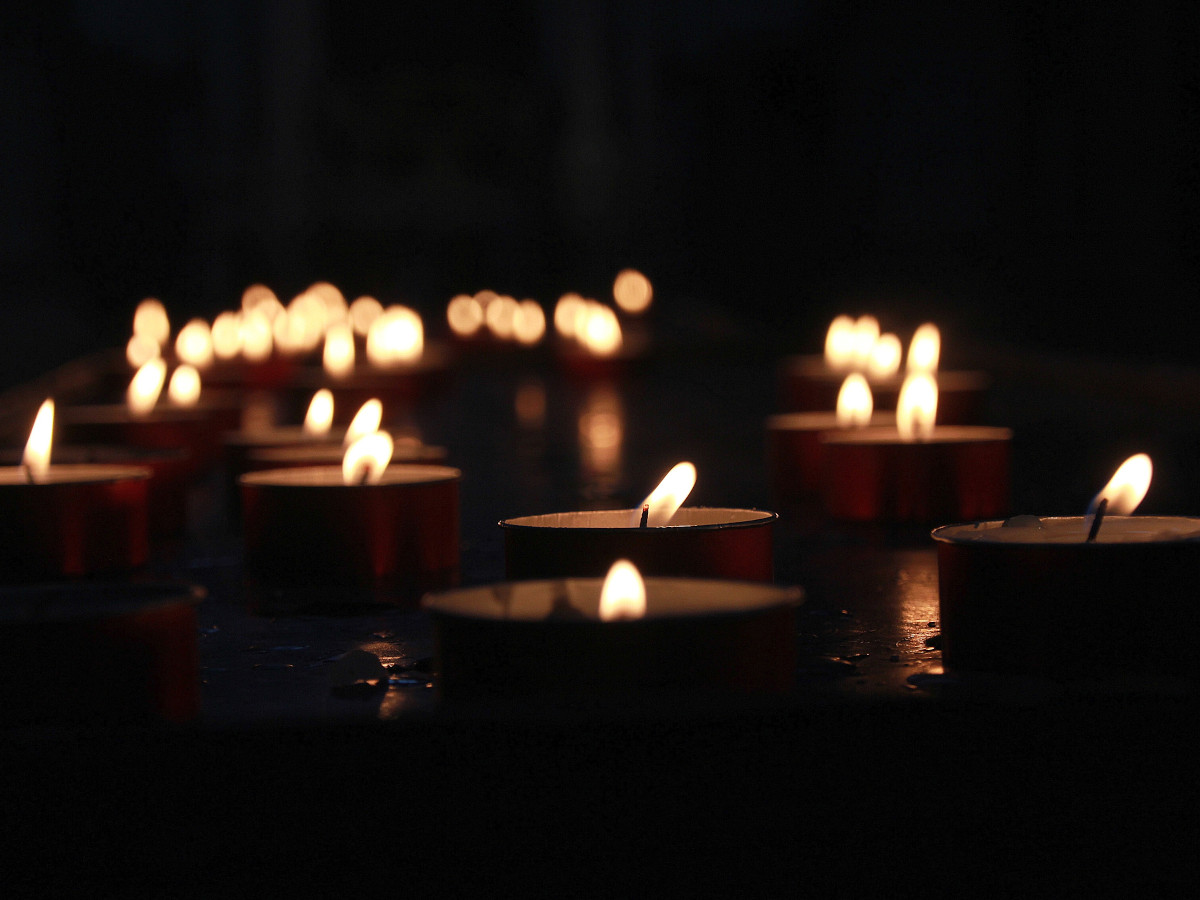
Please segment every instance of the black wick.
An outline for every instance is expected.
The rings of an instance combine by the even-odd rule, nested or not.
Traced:
[[[1108,505],[1108,499],[1104,498],[1099,503],[1096,509],[1086,540],[1088,542],[1094,542],[1098,534]]]
[[[639,525],[640,528],[646,528],[648,524],[649,505],[645,504],[642,509]]]

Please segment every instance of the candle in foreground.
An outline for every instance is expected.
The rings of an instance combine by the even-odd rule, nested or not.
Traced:
[[[1098,495],[1115,514],[1105,515],[1089,541],[1096,522],[1094,516],[1047,518],[1030,516],[939,527],[932,532],[937,545],[943,657],[948,670],[1029,673],[1056,677],[1101,676],[1130,672],[1189,674],[1194,667],[1187,653],[1172,652],[1182,636],[1193,634],[1200,623],[1200,608],[1195,601],[1195,584],[1200,575],[1200,518],[1131,515],[1149,484],[1149,459],[1144,456],[1121,468],[1143,480],[1137,485],[1115,479]]]
[[[668,697],[787,692],[793,685],[795,662],[795,608],[803,601],[801,590],[751,582],[641,576],[628,560],[611,564],[608,577],[510,582],[433,594],[424,601],[433,618],[440,692],[447,699],[473,700],[500,697],[535,697],[544,699],[621,698],[623,702]]]

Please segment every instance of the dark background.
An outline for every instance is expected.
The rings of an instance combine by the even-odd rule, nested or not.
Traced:
[[[1033,3],[661,2],[368,3],[363,0],[264,0],[161,3],[148,0],[6,3],[0,17],[0,326],[5,336],[0,387],[25,379],[89,348],[123,342],[137,300],[160,295],[178,321],[233,306],[246,283],[264,280],[286,298],[318,278],[438,315],[451,294],[490,287],[550,303],[565,289],[603,295],[615,270],[637,265],[654,279],[666,315],[694,306],[726,313],[776,353],[815,350],[833,313],[875,312],[894,331],[934,318],[949,333],[972,341],[1140,360],[1197,363],[1196,3]]]

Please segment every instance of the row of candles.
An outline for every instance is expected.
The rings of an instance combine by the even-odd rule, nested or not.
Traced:
[[[437,624],[443,686],[448,695],[517,691],[572,691],[605,672],[611,688],[699,686],[723,690],[787,690],[794,654],[790,612],[802,597],[796,589],[768,587],[773,575],[771,527],[779,516],[758,510],[685,507],[695,470],[677,466],[639,509],[558,513],[504,521],[508,583],[454,591],[458,575],[458,470],[432,463],[389,465],[396,441],[380,428],[379,402],[360,408],[339,465],[270,470],[242,475],[247,598],[257,605],[337,600],[411,603],[422,595]],[[1149,462],[1139,459],[1122,468],[1095,500],[1087,518],[996,520],[937,528],[945,659],[966,669],[1011,665],[1032,605],[1045,601],[1061,612],[1132,588],[1130,572],[1171,559],[1157,592],[1165,610],[1178,595],[1173,576],[1200,551],[1200,524],[1190,519],[1130,516],[1149,483]],[[804,377],[839,380],[842,409],[810,423],[773,419],[768,428],[816,436],[821,462],[795,455],[778,467],[813,465],[834,496],[864,485],[865,499],[831,512],[848,519],[962,520],[1007,514],[1009,433],[1003,429],[934,425],[938,394],[936,328],[920,329],[911,346],[893,424],[872,424],[871,381],[883,386],[898,378],[899,345],[866,324],[838,321],[831,327],[826,359],[816,369],[805,360]],[[21,466],[0,474],[0,494],[11,530],[7,571],[54,552],[53,576],[89,576],[110,567],[136,569],[146,559],[145,469],[49,466],[52,402],[47,402],[35,421]],[[142,363],[130,384],[130,416],[145,417],[154,405],[134,398],[161,391],[166,369],[161,331],[158,352]],[[645,651],[615,671],[599,663],[616,645]],[[316,392],[306,427],[329,415],[329,394]],[[1034,670],[1050,666],[1040,641],[1019,666]],[[640,620],[647,637],[633,637],[609,620]],[[911,494],[906,504],[881,499],[901,486]],[[1141,485],[1131,486],[1130,469],[1140,469]],[[711,655],[693,653],[699,644],[714,649]],[[174,402],[189,403],[181,387]]]

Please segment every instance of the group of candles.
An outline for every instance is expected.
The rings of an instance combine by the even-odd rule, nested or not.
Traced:
[[[447,696],[531,693],[788,690],[794,662],[793,612],[801,592],[772,585],[772,512],[684,506],[696,474],[690,463],[677,466],[637,509],[545,514],[503,520],[508,582],[457,590],[459,558],[458,470],[442,465],[443,452],[383,431],[380,399],[365,400],[343,435],[332,432],[334,396],[327,387],[313,392],[304,427],[229,433],[216,405],[198,406],[204,371],[261,385],[245,366],[270,366],[273,347],[321,355],[324,376],[336,386],[354,377],[357,342],[372,363],[397,377],[412,373],[424,350],[424,330],[415,312],[361,297],[348,305],[332,285],[317,284],[284,307],[265,287],[247,290],[239,313],[188,322],[175,338],[175,369],[168,375],[169,322],[157,300],[139,306],[126,356],[135,367],[123,411],[72,410],[68,422],[103,422],[143,449],[181,447],[210,461],[220,449],[237,481],[243,516],[246,599],[257,608],[369,602],[425,605],[434,618],[443,689]],[[789,402],[809,407],[836,392],[836,409],[792,410],[769,420],[772,482],[784,506],[819,495],[830,518],[849,521],[978,522],[937,528],[944,657],[949,666],[1052,671],[1045,645],[1062,643],[1071,616],[1043,616],[1044,628],[1032,627],[1030,609],[1070,610],[1134,587],[1127,573],[1152,564],[1174,574],[1200,551],[1200,521],[1129,516],[1149,482],[1149,460],[1122,468],[1085,519],[1002,519],[1009,511],[1009,430],[964,424],[979,404],[987,379],[974,373],[937,373],[941,339],[932,324],[916,330],[901,378],[901,343],[871,319],[839,317],[829,329],[824,359],[789,360],[784,373]],[[150,543],[148,486],[163,476],[142,465],[50,465],[54,404],[48,399],[36,417],[19,467],[0,470],[1,563],[8,581],[29,584],[127,575],[146,564]],[[460,296],[449,303],[448,321],[508,322],[517,336],[538,317],[501,297]],[[584,344],[609,333],[607,306],[568,295],[555,309],[555,328]],[[613,288],[619,306],[638,312],[651,300],[648,280],[625,271]],[[180,700],[175,669],[168,703],[154,686],[155,709],[185,719],[198,701],[193,693]],[[161,640],[175,648],[194,621],[195,596],[188,595]],[[284,453],[263,469],[247,462],[255,447]],[[952,397],[956,425],[936,425],[940,398]],[[274,379],[310,386],[302,364]],[[1129,488],[1126,469],[1141,465],[1143,485]],[[1158,598],[1178,596],[1164,573]],[[894,398],[894,411],[875,411],[880,398]],[[1071,658],[1084,669],[1091,657],[1085,648]],[[228,432],[222,447],[214,449],[213,433]],[[115,631],[141,634],[142,624]],[[165,383],[168,407],[158,404]]]

